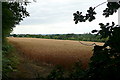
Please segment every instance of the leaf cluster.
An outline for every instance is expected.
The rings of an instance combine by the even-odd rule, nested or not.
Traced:
[[[95,9],[99,6],[95,7],[89,7],[89,9],[87,11],[86,15],[82,15],[82,12],[77,11],[76,13],[73,13],[75,24],[77,24],[79,22],[86,22],[88,20],[90,22],[96,19],[95,16],[97,13],[96,14]],[[120,1],[118,2],[109,2],[107,3],[107,7],[104,11],[103,9],[103,16],[108,17],[111,15],[112,15],[117,12],[117,11],[120,7]]]
[[[116,25],[115,24],[113,21],[111,26],[109,23],[103,24],[104,23],[99,23],[101,30],[92,30],[92,34],[93,33],[97,32],[97,35],[101,35],[101,38],[105,38],[113,36],[114,29],[120,26]]]
[[[109,15],[112,15],[117,12],[117,11],[120,7],[120,1],[118,2],[108,2],[107,7],[104,11],[103,9],[103,14],[105,17],[109,17]]]
[[[84,17],[82,14],[83,13],[78,11],[75,13],[73,13],[75,24],[77,24],[79,22],[85,22],[87,20],[90,22],[95,19],[95,16],[93,16],[97,14],[96,13],[94,10],[95,8],[90,7],[88,11],[87,9],[87,13]]]

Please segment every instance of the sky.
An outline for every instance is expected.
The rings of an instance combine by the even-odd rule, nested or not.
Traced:
[[[20,21],[20,25],[16,25],[16,26],[13,30],[12,34],[65,34],[72,33],[77,34],[88,33],[95,29],[100,29],[98,24],[101,23],[105,23],[110,22],[110,24],[113,20],[117,25],[118,23],[118,13],[116,13],[108,18],[106,18],[102,15],[102,11],[106,8],[106,4],[104,4],[96,8],[96,14],[97,12],[96,19],[94,21],[90,22],[84,22],[76,24],[75,23],[73,20],[74,18],[73,13],[75,13],[77,11],[83,12],[83,16],[84,15],[88,12],[87,11],[91,6],[94,7],[103,2],[108,1],[106,0],[37,0],[37,2],[34,2],[31,0],[31,3],[27,6],[27,10],[30,14],[30,17],[25,18],[21,23]]]

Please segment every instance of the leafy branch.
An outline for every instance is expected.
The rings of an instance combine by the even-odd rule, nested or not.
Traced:
[[[73,13],[75,24],[77,24],[79,22],[86,22],[88,20],[90,22],[96,19],[95,16],[97,13],[95,11],[96,8],[106,3],[107,2],[104,2],[100,4],[95,7],[89,7],[89,11],[88,9],[86,15],[82,15],[82,12],[77,11],[76,13]],[[109,2],[107,3],[107,7],[104,11],[103,9],[103,16],[108,17],[110,16],[108,15],[113,15],[114,12],[115,14],[120,7],[120,1],[118,2]]]

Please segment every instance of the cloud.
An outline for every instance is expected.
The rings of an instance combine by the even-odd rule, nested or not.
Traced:
[[[102,15],[102,10],[105,9],[106,5],[103,5],[97,8],[96,11],[98,14],[96,16],[97,19],[94,21],[90,23],[89,22],[83,23],[79,23],[76,25],[74,24],[73,17],[73,13],[77,11],[80,11],[84,13],[82,14],[85,14],[87,9],[91,6],[95,6],[107,0],[97,0],[99,1],[94,0],[88,1],[90,0],[37,0],[37,3],[33,2],[27,6],[27,11],[31,13],[30,14],[31,16],[25,19],[24,20],[20,25],[15,28],[14,29],[13,33],[37,33],[44,34],[63,33],[85,33],[89,32],[94,29],[99,29],[99,25],[98,27],[99,22],[108,22],[112,20],[117,22],[117,14],[116,14],[111,17],[107,19],[105,19]]]
[[[80,5],[81,1],[67,0],[62,1],[64,0],[46,0],[42,1],[44,0],[40,0],[36,3],[34,3],[30,4],[27,8],[29,9],[27,9],[31,16],[30,17],[30,18],[25,19],[24,22],[21,23],[22,26],[22,24],[26,25],[29,24],[29,21],[32,21],[32,24],[41,24],[54,23],[63,21],[68,20],[72,20],[70,19],[74,17],[72,15],[77,9],[78,11],[80,7],[76,7],[78,6],[82,6]]]

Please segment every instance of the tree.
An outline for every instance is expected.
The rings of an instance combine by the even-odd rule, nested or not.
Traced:
[[[26,10],[25,5],[27,5],[27,3],[23,3],[11,2],[2,2],[2,39],[3,43],[2,48],[2,60],[3,64],[2,67],[2,78],[6,80],[7,78],[8,80],[8,73],[12,71],[14,71],[15,65],[17,62],[12,60],[10,57],[10,59],[6,56],[10,55],[12,49],[11,45],[5,43],[6,41],[5,39],[10,33],[16,25],[20,23],[23,19],[24,18],[28,16],[29,16],[29,14]]]
[[[102,24],[104,23],[99,23],[101,30],[93,30],[92,33],[98,32],[97,33],[96,35],[101,35],[101,38],[108,38],[108,39],[103,46],[94,46],[94,50],[93,55],[91,58],[89,69],[88,69],[86,74],[85,77],[86,80],[120,80],[120,41],[119,43],[120,39],[120,27],[119,25],[115,25],[115,24],[116,23],[112,22],[111,26],[110,23]],[[106,3],[106,2],[102,2],[104,3],[98,5],[98,6],[94,7],[95,8],[90,7],[88,11],[87,9],[87,13],[84,17],[82,14],[82,12],[77,11],[77,12],[73,14],[74,16],[74,20],[76,25],[79,22],[86,22],[88,20],[90,22],[94,20],[95,20],[95,16],[93,15],[96,15],[95,9],[99,6],[103,4]],[[104,11],[103,9],[103,16],[108,17],[111,15],[112,15],[116,12],[117,12],[120,7],[120,1],[118,2],[108,2],[107,3],[107,7]]]
[[[22,3],[12,2],[2,2],[2,29],[3,43],[4,41],[6,36],[10,34],[10,33],[16,25],[18,25],[23,19],[24,18],[28,16],[29,16],[29,14],[26,10],[25,5],[28,5],[26,3]]]

